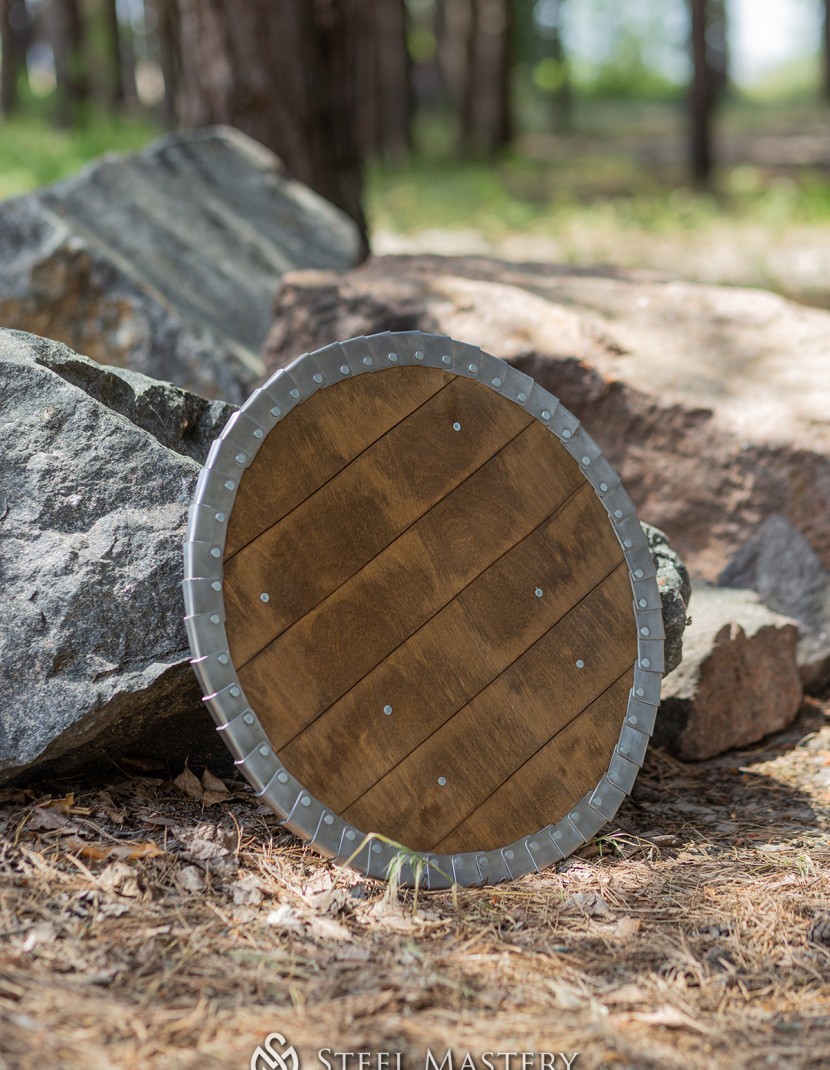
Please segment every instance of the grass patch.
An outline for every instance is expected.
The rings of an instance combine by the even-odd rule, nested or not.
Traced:
[[[160,128],[144,116],[115,115],[102,111],[92,111],[70,128],[62,129],[55,126],[43,107],[3,121],[0,127],[0,199],[16,196],[38,187],[51,184],[75,173],[95,157],[107,152],[130,152],[138,150],[160,135]]]

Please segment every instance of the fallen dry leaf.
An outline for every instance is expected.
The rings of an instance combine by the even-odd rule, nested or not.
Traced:
[[[181,773],[174,781],[174,784],[187,795],[196,801],[201,802],[204,794],[204,790],[199,780],[187,765]]]

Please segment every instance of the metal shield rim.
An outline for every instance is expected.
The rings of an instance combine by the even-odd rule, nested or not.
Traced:
[[[655,724],[664,665],[664,637],[661,602],[648,542],[619,477],[577,419],[555,397],[524,373],[477,347],[444,336],[412,331],[360,336],[300,356],[256,390],[230,420],[213,445],[197,482],[184,549],[185,624],[193,656],[191,661],[217,729],[257,796],[271,807],[289,830],[327,857],[351,866],[365,876],[387,879],[394,864],[401,884],[420,883],[429,889],[494,883],[538,871],[562,860],[591,839],[611,819],[632,789]],[[247,702],[228,649],[222,588],[225,533],[240,481],[268,434],[291,410],[319,390],[347,378],[403,366],[426,366],[477,380],[528,412],[553,433],[575,460],[602,503],[620,543],[629,569],[638,642],[633,682],[620,735],[606,772],[563,819],[498,849],[442,855],[400,849],[355,827],[330,810],[289,773],[273,750],[255,712]]]

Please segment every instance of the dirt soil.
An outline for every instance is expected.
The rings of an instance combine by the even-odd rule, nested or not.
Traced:
[[[830,1067],[830,703],[809,702],[794,728],[755,749],[687,766],[653,750],[631,798],[604,835],[558,868],[508,885],[449,893],[397,892],[321,860],[287,833],[242,782],[225,782],[198,769],[170,779],[165,769],[123,765],[110,779],[5,789],[0,795],[0,1066],[12,1070],[248,1068],[256,1046],[275,1030],[298,1048],[302,1067],[320,1066],[317,1050],[401,1052],[403,1070],[427,1067],[426,1050],[448,1070],[448,1048],[458,1070],[468,1050],[483,1070],[482,1052],[535,1052],[523,1070],[541,1066],[539,1052],[554,1052],[553,1070],[579,1051],[574,1069]],[[491,1059],[496,1070],[521,1070],[521,1057]],[[374,1053],[360,1070],[378,1070]]]

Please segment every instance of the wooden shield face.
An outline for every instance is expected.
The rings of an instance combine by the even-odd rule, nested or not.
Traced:
[[[561,859],[596,834],[631,789],[654,723],[663,666],[663,625],[654,567],[631,502],[594,442],[553,396],[501,360],[445,337],[409,332],[354,339],[300,358],[254,394],[215,443],[198,485],[185,552],[185,598],[193,664],[220,732],[252,785],[293,831],[330,856],[382,878],[393,864],[404,882],[422,878],[432,888],[508,879]]]

